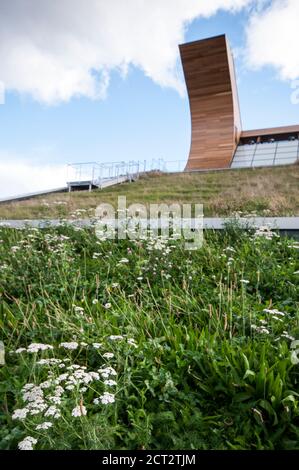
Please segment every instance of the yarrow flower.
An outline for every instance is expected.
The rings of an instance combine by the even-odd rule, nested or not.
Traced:
[[[107,404],[114,403],[115,401],[115,396],[112,394],[107,392],[103,392],[105,393],[101,396],[100,395],[100,400],[102,404]]]
[[[266,309],[262,310],[266,313],[267,313],[275,315],[285,316],[285,313],[281,312],[276,309]]]
[[[104,304],[105,309],[107,309],[111,308],[111,303],[108,303]]]
[[[24,409],[16,409],[13,414],[12,417],[13,420],[19,419],[20,420],[25,420],[27,415],[29,411],[27,408],[22,408]]]
[[[37,425],[35,429],[38,430],[42,430],[46,429],[44,430],[48,429],[53,426],[53,423],[49,422],[45,422],[43,423],[42,423],[38,425]]]
[[[109,339],[113,341],[119,340],[122,340],[123,338],[123,336],[121,335],[111,335],[110,334]]]
[[[96,349],[97,349],[101,348],[102,344],[103,343],[92,343],[92,346]]]
[[[32,353],[39,352],[37,351],[44,350],[53,349],[53,346],[48,344],[37,343],[34,343],[30,344],[27,350],[27,352]]]
[[[81,405],[77,406],[72,410],[72,416],[76,417],[85,416],[87,415],[87,412],[85,406]]]
[[[103,378],[109,378],[110,374],[111,376],[115,376],[117,375],[116,370],[109,366],[105,367],[107,368],[103,368],[99,369],[99,372]]]
[[[66,349],[73,350],[77,349],[78,347],[78,343],[76,342],[62,342],[60,345],[60,347],[62,347]]]
[[[57,407],[53,405],[54,406],[50,406],[45,413],[44,416],[53,416],[54,419],[57,419],[61,417],[61,415],[60,411]]]
[[[114,354],[112,353],[106,352],[108,353],[104,353],[103,356],[104,358],[109,359],[113,358],[114,356]]]
[[[104,384],[109,386],[113,386],[117,385],[117,382],[111,379],[107,379],[109,380],[105,380],[104,383]]]
[[[30,436],[25,437],[22,442],[21,440],[18,444],[18,448],[21,450],[33,450],[33,446],[37,443],[37,439],[34,438]]]

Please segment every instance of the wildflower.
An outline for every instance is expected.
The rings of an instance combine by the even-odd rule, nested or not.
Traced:
[[[66,385],[66,387],[65,388],[70,391],[74,389],[75,387],[76,386],[69,384],[71,385]]]
[[[99,349],[102,345],[102,343],[92,343],[92,345],[95,349]]]
[[[112,394],[107,392],[103,392],[105,393],[101,396],[100,397],[101,403],[107,405],[105,404],[109,404],[115,402],[115,396]]]
[[[60,344],[60,347],[62,347],[69,350],[74,350],[78,348],[78,343],[76,342],[64,342]]]
[[[47,416],[51,416],[55,419],[60,418],[61,416],[60,410],[55,406],[53,405],[51,405],[46,411],[44,415]]]
[[[61,400],[60,396],[57,396],[56,395],[48,397],[49,401],[57,405],[61,404]]]
[[[98,303],[98,299],[93,299],[92,303],[95,305]]]
[[[77,313],[82,316],[84,315],[84,309],[82,307],[78,306],[74,306],[74,310],[76,314]]]
[[[20,419],[18,420],[22,420],[26,419],[26,417],[29,411],[27,408],[22,408],[24,409],[16,409],[13,414],[12,417],[13,420]]]
[[[272,314],[276,315],[285,316],[285,313],[281,312],[276,309],[264,309],[263,311],[266,313]]]
[[[123,338],[123,336],[121,335],[111,335],[110,334],[109,339],[113,341],[119,340],[122,340]]]
[[[119,283],[112,283],[112,288],[116,288],[119,287]]]
[[[87,415],[87,412],[85,406],[81,405],[77,406],[72,410],[72,416],[76,417],[85,416]]]
[[[104,305],[105,309],[107,309],[111,308],[111,303],[107,303]]]
[[[44,350],[53,349],[53,346],[48,344],[37,343],[34,343],[30,344],[27,350],[27,352],[32,353],[39,352],[37,351]]]
[[[38,361],[37,360],[37,364],[42,365],[53,365],[60,364],[63,362],[59,359],[54,358],[50,358],[48,359],[42,359]]]
[[[26,348],[19,348],[14,352],[17,354],[21,353],[27,350],[26,349]]]
[[[108,353],[104,353],[103,356],[104,358],[109,359],[113,358],[114,356],[114,354],[112,353],[106,352]]]
[[[290,335],[289,335],[287,331],[283,331],[283,334],[281,334],[281,337],[283,337],[292,341],[293,341],[296,339]]]
[[[23,390],[23,400],[29,402],[34,402],[43,400],[43,395],[44,393],[40,386],[35,386],[35,385],[29,389]]]
[[[137,345],[134,339],[132,338],[128,338],[127,343],[135,347],[136,349],[137,347]]]
[[[47,380],[45,381],[41,383],[40,383],[39,387],[40,385],[40,388],[45,389],[50,388],[52,385],[52,380]]]
[[[245,279],[241,279],[240,282],[244,284],[249,284],[249,281]]]
[[[258,333],[264,334],[268,334],[270,333],[269,330],[264,327],[263,326],[259,327],[256,325],[251,325],[251,328],[257,332]]]
[[[122,258],[119,262],[119,263],[124,264],[129,262],[130,261],[126,258]]]
[[[54,425],[50,422],[44,422],[42,423],[38,425],[37,425],[35,429],[38,430],[42,430],[46,429],[44,430],[48,429]]]
[[[55,396],[61,396],[63,394],[64,390],[61,386],[58,385],[55,389],[54,394],[55,392]]]
[[[18,448],[21,450],[33,450],[33,444],[34,446],[37,442],[38,441],[34,438],[30,436],[25,437],[22,442],[21,440],[18,444]]]
[[[105,385],[109,386],[113,386],[117,385],[117,382],[111,379],[107,379],[109,380],[105,380],[104,383]]]
[[[110,374],[111,376],[115,376],[117,375],[116,370],[109,366],[105,367],[107,368],[103,368],[99,369],[99,372],[103,378],[109,378]]]

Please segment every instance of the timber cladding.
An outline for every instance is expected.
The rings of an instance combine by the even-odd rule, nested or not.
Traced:
[[[233,59],[225,35],[185,44],[179,46],[189,99],[192,131],[190,151],[186,170],[225,168],[229,167],[238,143],[241,131],[241,122]]]

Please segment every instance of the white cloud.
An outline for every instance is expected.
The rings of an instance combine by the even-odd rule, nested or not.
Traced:
[[[172,87],[182,93],[184,88],[181,80],[177,72],[178,44],[183,42],[185,29],[189,22],[200,16],[208,17],[214,14],[220,9],[235,11],[248,5],[254,0],[49,0],[0,0],[0,78],[7,88],[32,95],[35,99],[48,104],[69,100],[74,96],[84,96],[94,99],[99,99],[105,97],[109,81],[110,70],[117,69],[124,74],[130,64],[138,67],[155,82],[162,86]]]
[[[261,12],[254,14],[250,19],[247,29],[247,44],[245,58],[248,66],[255,68],[259,68],[266,65],[274,66],[278,70],[280,78],[290,80],[295,79],[299,77],[299,55],[298,51],[299,37],[299,0],[273,0],[267,8]]]
[[[33,164],[18,157],[13,156],[7,153],[1,152],[0,159],[0,198],[3,198],[37,191],[63,187],[66,186],[67,173],[65,165],[56,165],[54,166],[38,164]]]

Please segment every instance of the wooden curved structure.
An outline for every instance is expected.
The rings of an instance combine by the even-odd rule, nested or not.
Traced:
[[[241,134],[241,121],[233,58],[225,35],[215,37],[184,44],[179,46],[184,73],[188,92],[190,108],[192,129],[191,144],[188,161],[185,170],[212,169],[229,168]]]

